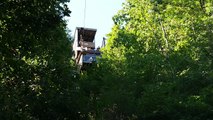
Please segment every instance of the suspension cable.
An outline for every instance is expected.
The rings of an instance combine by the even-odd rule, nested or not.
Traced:
[[[84,17],[83,21],[84,19],[83,24],[84,26],[82,27],[85,27],[86,17],[86,6],[87,8],[86,3],[87,5],[86,1],[87,0],[85,0],[84,13]]]

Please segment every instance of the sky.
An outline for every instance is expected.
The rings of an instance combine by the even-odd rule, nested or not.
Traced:
[[[85,1],[85,0],[70,0],[70,3],[68,3],[69,8],[72,12],[70,17],[66,19],[68,22],[68,29],[72,31],[71,32],[72,36],[73,36],[75,28],[78,27],[82,27],[98,29],[95,37],[96,48],[99,46],[101,46],[103,38],[104,37],[110,32],[112,27],[113,27],[113,23],[112,18],[118,11],[122,9],[122,3],[126,1],[124,0],[86,0],[86,7],[85,22],[84,21]]]

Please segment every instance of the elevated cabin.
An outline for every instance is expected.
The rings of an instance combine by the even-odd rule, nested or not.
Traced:
[[[73,56],[75,60],[77,65],[78,65],[81,70],[86,69],[86,67],[91,65],[94,62],[96,62],[96,57],[101,55],[99,49],[95,49],[95,44],[94,40],[95,36],[97,30],[96,29],[80,27],[77,27],[75,31],[74,37],[74,41],[73,46],[74,56]]]

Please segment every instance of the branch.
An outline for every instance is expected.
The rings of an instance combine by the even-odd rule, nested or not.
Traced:
[[[164,27],[161,21],[160,22],[160,23],[163,33],[165,39],[165,43],[167,50],[169,48],[168,39],[165,28]]]

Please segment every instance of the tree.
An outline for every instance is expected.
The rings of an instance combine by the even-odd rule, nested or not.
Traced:
[[[101,61],[94,77],[92,73],[88,78],[95,78],[92,80],[103,83],[97,90],[92,91],[101,91],[95,96],[101,101],[97,104],[103,106],[98,109],[105,119],[188,119],[194,119],[198,120],[205,119],[212,119],[212,104],[208,101],[212,100],[211,94],[212,86],[212,48],[210,44],[212,44],[212,6],[213,4],[211,0],[202,1],[198,0],[191,1],[185,0],[177,0],[173,1],[167,0],[128,0],[124,5],[122,10],[113,18],[115,24],[109,36],[107,46],[101,51],[103,52]]]
[[[39,0],[30,1],[22,0],[3,0],[0,5],[0,80],[0,91],[1,95],[0,100],[0,119],[24,119],[28,120],[30,119],[34,120],[39,119],[78,119],[79,115],[78,112],[77,101],[74,100],[78,92],[75,82],[77,74],[73,65],[71,65],[71,54],[70,39],[67,34],[66,29],[66,24],[62,17],[69,16],[70,12],[66,4],[70,0],[51,0],[47,1]]]

